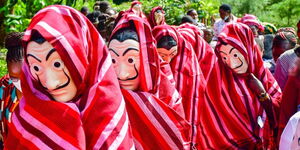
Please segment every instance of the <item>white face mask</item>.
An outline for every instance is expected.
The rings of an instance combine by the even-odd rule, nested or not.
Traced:
[[[21,92],[22,92],[21,85],[20,84],[20,80],[16,80],[18,81],[12,81],[12,82],[17,89]]]
[[[226,21],[229,17],[230,16],[225,16],[223,20]]]

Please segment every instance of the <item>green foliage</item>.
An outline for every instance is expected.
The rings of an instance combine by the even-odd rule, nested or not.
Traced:
[[[166,22],[169,24],[179,24],[180,20],[186,13],[186,11],[192,8],[198,11],[199,19],[204,19],[208,20],[208,25],[210,18],[218,15],[218,9],[221,3],[225,3],[230,4],[233,9],[233,14],[240,17],[247,13],[256,15],[261,21],[273,23],[278,27],[285,26],[295,26],[297,21],[299,20],[300,8],[300,0],[140,0],[143,4],[143,10],[147,16],[153,7],[158,6],[162,6],[166,13]],[[80,10],[83,6],[87,6],[91,12],[92,11],[95,0],[26,0],[7,0],[5,7],[0,8],[0,13],[4,13],[5,17],[5,26],[6,32],[19,31],[23,31],[29,24],[33,15],[41,9],[49,5],[56,4],[61,4],[70,6]],[[113,0],[108,0],[114,9],[118,11],[130,9],[131,1],[120,0],[121,4],[118,5],[113,3]]]
[[[231,5],[233,9],[233,14],[234,14],[239,17],[242,17],[244,13],[245,15],[246,13],[255,15],[263,22],[268,22],[272,23],[276,26],[279,27],[283,27],[290,26],[295,27],[299,19],[300,9],[300,1],[298,0],[222,0],[222,3],[226,3]]]
[[[0,49],[0,77],[5,76],[3,75],[7,74],[7,68],[5,59],[5,55],[7,50],[5,49]]]

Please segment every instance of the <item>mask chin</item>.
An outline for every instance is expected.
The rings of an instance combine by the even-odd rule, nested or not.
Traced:
[[[20,84],[20,80],[16,81],[14,81],[12,82],[17,89],[21,92],[22,92],[21,85]]]

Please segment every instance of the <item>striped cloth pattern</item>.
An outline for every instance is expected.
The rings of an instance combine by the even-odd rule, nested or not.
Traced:
[[[178,52],[176,56],[171,60],[170,64],[171,68],[176,84],[176,88],[181,96],[186,119],[192,124],[192,146],[196,146],[194,145],[200,142],[195,140],[198,133],[197,126],[199,126],[199,116],[200,105],[200,101],[203,100],[205,87],[205,80],[201,70],[195,54],[191,45],[185,40],[181,34],[176,31],[176,29],[168,25],[161,25],[155,27],[152,31],[154,37],[158,41],[162,36],[166,36],[168,35],[173,37],[177,43],[178,48]]]
[[[134,28],[138,35],[140,46],[140,68],[139,75],[140,81],[138,90],[134,91],[122,89],[123,96],[124,96],[134,139],[135,146],[138,150],[142,149],[146,150],[159,149],[175,149],[189,149],[190,143],[190,125],[183,117],[182,103],[179,95],[172,80],[172,76],[168,77],[170,74],[167,72],[171,72],[168,64],[166,64],[160,60],[156,49],[155,42],[151,32],[151,28],[148,22],[145,20],[132,13],[125,12],[121,12],[118,17],[117,24],[112,33],[112,37],[121,29],[128,27]]]
[[[297,59],[298,58],[295,52],[295,49],[285,51],[283,54],[282,53],[278,59],[277,59],[275,68],[274,77],[277,81],[282,90],[283,90],[288,79],[289,70],[290,72],[295,66],[295,62]]]
[[[67,67],[77,87],[76,99],[66,103],[55,102],[51,97],[32,76],[29,70],[29,66],[27,62],[23,65],[21,80],[21,84],[23,91],[23,96],[18,107],[12,117],[12,123],[8,137],[4,147],[7,149],[80,149],[133,149],[133,142],[130,131],[128,118],[125,107],[125,103],[114,72],[112,66],[111,59],[103,40],[93,25],[79,11],[67,6],[52,5],[40,10],[33,18],[25,33],[24,39],[25,53],[26,51],[26,45],[30,40],[33,31],[39,32],[56,50]]]
[[[268,118],[266,118],[266,114],[253,90],[248,86],[247,77],[249,73],[253,73],[262,83],[265,89],[270,96],[273,107],[278,114],[278,110],[281,98],[281,90],[274,78],[267,68],[264,67],[262,58],[257,46],[254,41],[254,35],[249,27],[240,23],[233,23],[226,25],[219,37],[219,41],[222,41],[231,45],[243,54],[249,65],[248,71],[244,74],[237,75],[223,63],[219,54],[221,42],[218,43],[216,49],[216,53],[219,58],[216,72],[213,72],[214,76],[208,80],[207,93],[210,99],[203,107],[207,109],[204,113],[208,113],[209,117],[205,114],[201,115],[201,122],[204,122],[202,130],[204,140],[203,142],[204,148],[223,149],[251,149],[274,148],[273,134],[268,124]],[[260,128],[258,124],[259,116],[264,123],[263,128]],[[212,124],[216,128],[211,128],[208,124]]]
[[[183,24],[182,24],[176,28],[178,31],[186,40],[188,42],[192,45],[193,49],[194,50],[199,63],[201,69],[206,80],[207,81],[216,61],[217,61],[216,56],[214,52],[212,47],[204,40],[201,34],[200,29],[196,26],[189,23],[185,23]]]

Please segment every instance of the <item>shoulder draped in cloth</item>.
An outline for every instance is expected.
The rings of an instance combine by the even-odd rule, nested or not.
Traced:
[[[140,69],[139,73],[140,77],[140,81],[138,89],[134,91],[122,89],[123,96],[124,96],[134,139],[136,149],[143,149],[147,150],[154,149],[189,149],[190,141],[189,135],[190,131],[190,126],[186,120],[179,114],[177,110],[181,103],[174,95],[177,91],[168,78],[164,73],[168,71],[161,69],[162,62],[161,64],[156,50],[155,41],[151,33],[151,29],[149,23],[145,20],[131,13],[125,12],[120,14],[118,23],[112,33],[112,36],[122,29],[128,27],[134,27],[138,35],[140,46]],[[168,68],[163,67],[164,69]]]
[[[12,123],[8,137],[5,146],[8,149],[108,149],[112,148],[125,149],[129,149],[133,148],[133,142],[131,136],[129,125],[129,121],[125,107],[125,103],[120,89],[118,83],[117,78],[112,67],[111,59],[103,40],[92,24],[78,11],[70,7],[65,6],[53,5],[40,10],[33,18],[25,33],[24,39],[25,52],[26,50],[26,45],[30,40],[34,30],[38,31],[56,50],[69,70],[77,88],[77,92],[74,99],[66,103],[56,102],[33,77],[30,72],[28,62],[23,65],[21,81],[23,96],[18,107],[12,117]]]
[[[192,45],[199,63],[201,69],[206,80],[206,82],[217,60],[214,52],[212,47],[203,39],[202,34],[200,31],[200,29],[196,26],[189,23],[185,23],[176,28],[177,30],[186,40],[188,42]]]
[[[218,38],[219,42],[216,48],[216,53],[219,59],[218,62],[218,68],[213,77],[209,79],[207,89],[210,100],[208,102],[210,118],[206,118],[204,114],[202,119],[204,119],[213,124],[215,128],[210,128],[205,125],[203,131],[207,139],[204,144],[208,148],[213,148],[217,149],[224,148],[232,148],[261,149],[263,146],[270,147],[274,146],[272,132],[268,124],[268,119],[264,110],[253,90],[249,88],[247,77],[250,73],[254,74],[261,82],[271,99],[274,109],[278,112],[279,105],[281,98],[281,90],[274,78],[268,69],[264,67],[261,55],[256,44],[255,43],[253,34],[249,27],[240,23],[232,23],[225,26]],[[231,45],[239,51],[245,58],[249,64],[247,72],[243,74],[237,74],[223,63],[220,54],[220,48],[221,44],[220,40]],[[264,124],[262,129],[258,124],[258,120]],[[262,145],[262,138],[264,139],[264,143]]]

